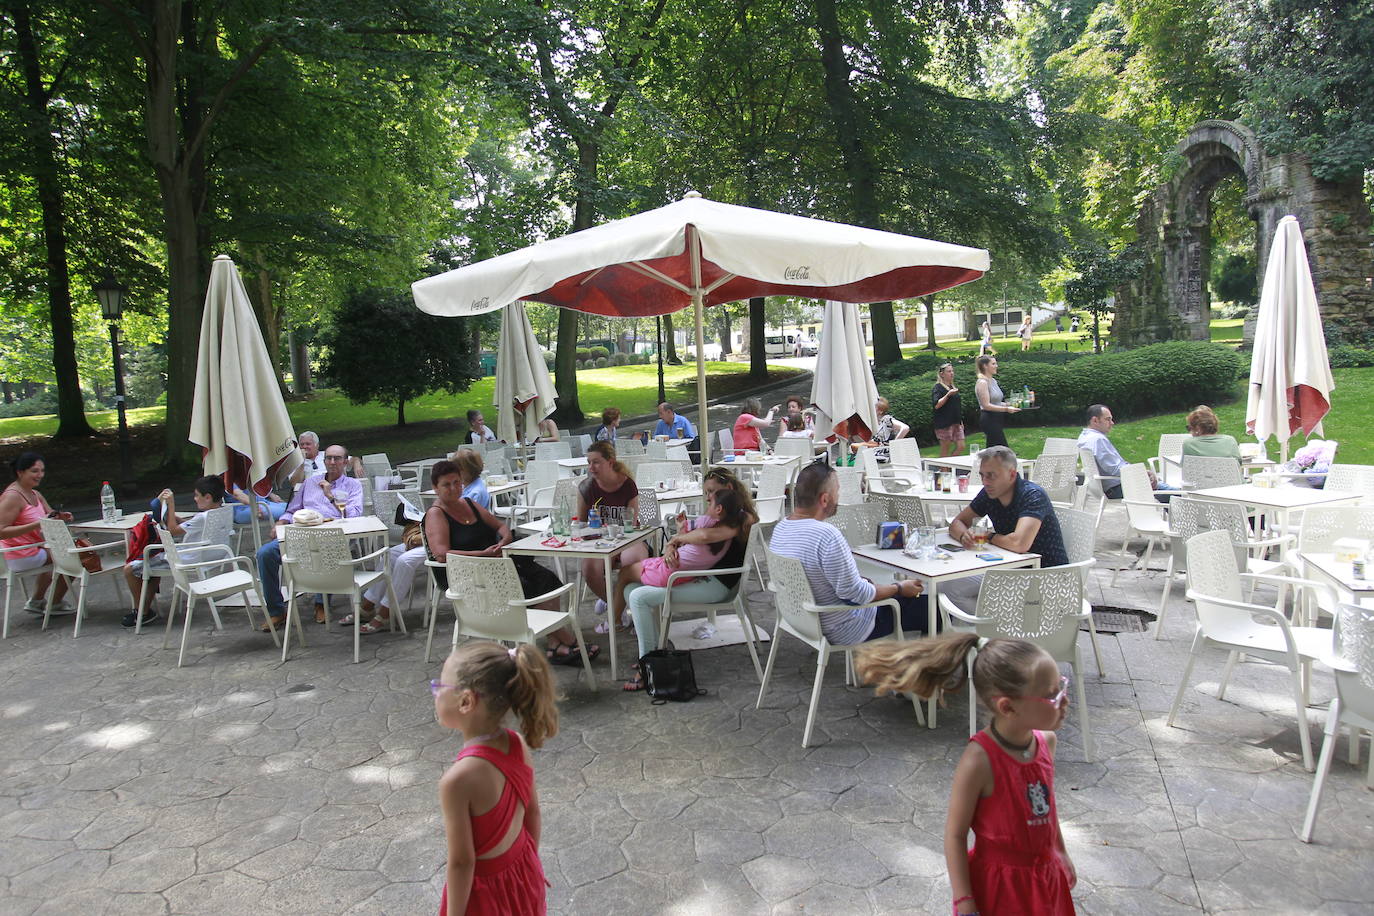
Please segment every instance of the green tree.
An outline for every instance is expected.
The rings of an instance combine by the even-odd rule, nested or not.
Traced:
[[[1143,261],[1134,247],[1129,246],[1118,255],[1103,249],[1084,249],[1075,253],[1071,259],[1080,276],[1065,283],[1066,302],[1071,309],[1082,309],[1089,312],[1092,322],[1092,335],[1095,353],[1102,352],[1102,336],[1101,321],[1111,310],[1114,291],[1138,276],[1143,268]]]
[[[477,356],[471,346],[471,337],[464,330],[465,319],[438,318],[418,311],[408,291],[370,289],[353,292],[345,298],[321,334],[326,353],[321,366],[341,392],[356,404],[375,401],[397,409],[397,426],[405,426],[405,402],[440,389],[454,394],[466,390],[479,375]]]

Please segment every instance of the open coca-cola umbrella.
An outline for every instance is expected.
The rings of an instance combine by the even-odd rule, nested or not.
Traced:
[[[703,349],[704,331],[703,307],[767,295],[786,295],[852,302],[871,302],[916,297],[944,290],[980,277],[989,267],[987,251],[854,226],[710,201],[693,192],[678,202],[547,241],[418,281],[411,286],[418,308],[433,315],[460,316],[485,313],[522,299],[612,317],[656,316],[694,306],[697,347],[699,430],[702,443],[709,443]]]

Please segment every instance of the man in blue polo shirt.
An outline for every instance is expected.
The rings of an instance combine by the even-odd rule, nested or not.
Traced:
[[[697,434],[692,424],[685,416],[676,413],[674,407],[669,403],[665,402],[658,405],[659,420],[656,425],[654,431],[655,436],[666,436],[672,439],[678,439],[695,440]]]
[[[979,452],[979,472],[983,488],[949,525],[950,536],[968,548],[973,548],[973,539],[969,528],[978,517],[987,516],[994,530],[990,545],[1018,553],[1036,553],[1040,555],[1042,568],[1065,565],[1068,561],[1057,516],[1048,494],[1037,484],[1019,476],[1016,455],[1008,447],[996,446]]]

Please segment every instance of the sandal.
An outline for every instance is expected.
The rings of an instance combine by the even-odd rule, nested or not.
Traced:
[[[355,616],[350,613],[339,620],[338,624],[345,627],[354,625]]]
[[[558,646],[546,650],[546,657],[550,664],[564,666],[576,666],[582,664],[581,653],[576,645],[560,644]],[[587,646],[587,653],[588,661],[594,661],[600,653],[600,646],[595,644]]]
[[[327,616],[325,608],[321,605],[316,605],[314,610],[315,614],[314,618],[316,624],[325,624],[327,621]]]
[[[286,614],[279,616],[274,616],[270,618],[271,626],[265,624],[260,628],[260,632],[265,633],[272,633],[274,626],[278,631],[282,628],[286,620]]]
[[[636,692],[643,691],[645,687],[643,676],[637,664],[632,664],[629,669],[634,673],[632,677],[622,684],[622,691],[629,692]]]
[[[359,632],[364,635],[370,635],[390,629],[390,617],[375,616],[368,622],[362,624],[359,628]]]

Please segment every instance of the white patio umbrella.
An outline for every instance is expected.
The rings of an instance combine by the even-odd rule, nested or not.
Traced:
[[[1297,432],[1322,434],[1322,420],[1330,408],[1330,393],[1334,388],[1320,315],[1301,230],[1296,218],[1290,215],[1279,222],[1270,253],[1257,314],[1245,428],[1262,443],[1272,435],[1279,438],[1282,462],[1287,460],[1289,438]]]
[[[876,402],[878,394],[867,354],[857,304],[828,301],[825,306],[822,333],[813,380],[812,400],[822,415],[817,421],[817,428],[828,436],[836,424],[856,416],[870,435],[877,425]],[[849,434],[858,431],[850,427]]]
[[[418,308],[430,314],[453,316],[480,314],[522,299],[608,316],[655,316],[694,306],[698,369],[699,435],[708,444],[704,359],[700,343],[705,339],[702,307],[767,295],[791,295],[860,303],[914,297],[944,290],[980,277],[989,266],[987,251],[826,221],[713,202],[692,191],[681,201],[544,242],[418,281],[411,286]]]
[[[515,442],[517,437],[516,412],[523,413],[527,439],[530,430],[554,411],[556,404],[556,393],[541,351],[522,302],[515,301],[503,309],[493,405],[497,408],[497,437],[505,442]]]
[[[228,256],[219,255],[212,266],[203,315],[189,441],[203,448],[203,473],[223,476],[227,485],[235,484],[265,497],[275,481],[290,475],[303,461],[252,305],[234,264]]]

